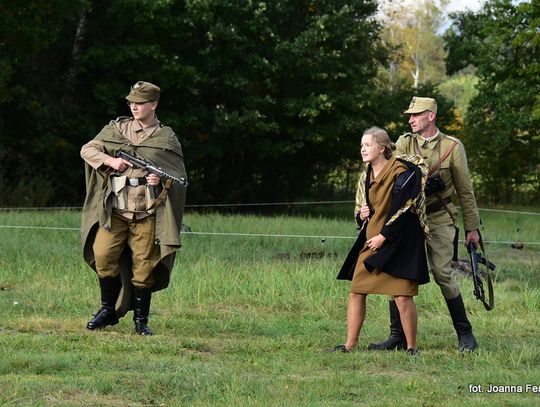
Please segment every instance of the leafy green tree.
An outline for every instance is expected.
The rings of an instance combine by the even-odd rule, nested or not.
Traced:
[[[229,199],[235,201],[291,199],[320,190],[327,174],[343,159],[355,155],[358,132],[372,120],[365,105],[375,90],[372,81],[376,72],[376,63],[384,56],[377,42],[377,24],[370,18],[375,10],[375,3],[359,1],[322,1],[304,2],[278,1],[258,3],[211,1],[194,4],[187,10],[194,24],[200,45],[187,60],[199,77],[192,88],[201,90],[191,98],[202,117],[191,129],[197,140],[188,146],[194,157],[192,178],[204,180],[197,195],[204,201]]]
[[[311,1],[166,0],[19,1],[0,0],[3,36],[1,66],[6,66],[0,77],[2,112],[2,154],[8,158],[3,164],[4,180],[8,169],[17,168],[22,193],[11,198],[33,204],[80,202],[83,196],[82,165],[78,152],[81,145],[95,135],[106,121],[129,112],[123,101],[129,85],[141,79],[157,83],[164,89],[158,117],[176,130],[184,146],[191,183],[189,198],[192,202],[210,202],[290,199],[321,193],[323,187],[328,187],[327,176],[343,159],[357,157],[357,142],[360,130],[378,121],[379,114],[367,106],[375,93],[374,78],[385,53],[379,41],[379,27],[373,16],[376,10],[376,1],[315,0]],[[39,162],[39,185],[46,189],[40,197],[30,194],[27,184],[36,178],[34,162]]]
[[[447,2],[434,0],[423,0],[416,3],[391,2],[384,5],[382,18],[383,26],[382,38],[392,51],[389,58],[389,65],[384,71],[384,76],[390,86],[399,86],[400,82],[414,88],[431,84],[436,85],[445,79],[445,54],[443,38],[438,33],[444,21],[443,10]]]
[[[18,1],[0,0],[0,188],[3,192],[0,203],[12,205],[42,205],[56,200],[56,196],[64,195],[71,188],[75,179],[72,174],[73,165],[69,164],[78,153],[68,141],[70,134],[64,125],[69,105],[65,98],[68,73],[73,57],[73,39],[80,13],[89,5],[85,0],[44,0],[40,1],[22,0]]]
[[[485,200],[496,202],[537,201],[540,196],[540,138],[538,132],[540,124],[540,64],[540,38],[537,30],[540,25],[540,5],[537,1],[515,4],[509,0],[492,0],[487,2],[479,13],[459,13],[454,15],[451,30],[445,35],[449,54],[448,69],[451,73],[471,64],[475,66],[479,80],[477,96],[472,99],[465,123],[468,150],[473,169],[480,177],[479,186]]]
[[[475,75],[474,70],[469,67],[458,72],[436,86],[442,95],[454,101],[457,110],[459,114],[460,121],[462,122],[464,117],[466,117],[471,100],[478,94],[477,86],[479,81],[477,76]]]
[[[191,183],[189,198],[199,202],[243,201],[289,199],[319,191],[327,173],[343,159],[355,155],[359,130],[376,121],[377,115],[364,107],[375,91],[373,82],[378,62],[385,57],[378,41],[378,26],[372,17],[377,4],[367,1],[266,1],[256,2],[235,0],[183,1],[116,1],[94,1],[85,14],[86,28],[80,44],[80,55],[75,73],[77,123],[72,127],[79,145],[96,133],[106,118],[129,111],[121,104],[128,85],[141,78],[162,85],[164,91],[159,113],[161,119],[177,130],[184,146]]]

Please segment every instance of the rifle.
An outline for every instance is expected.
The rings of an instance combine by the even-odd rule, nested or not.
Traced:
[[[472,276],[474,288],[474,294],[476,298],[482,302],[486,310],[492,310],[494,307],[494,293],[492,280],[490,270],[495,270],[496,266],[485,258],[484,255],[477,252],[474,243],[470,242],[467,246],[467,250],[470,256],[470,260]],[[488,288],[488,302],[486,302],[483,284],[483,279],[487,282]],[[486,269],[485,273],[479,270],[479,264],[484,265]],[[483,252],[483,245],[480,241],[481,245]]]
[[[116,154],[116,156],[132,163],[135,167],[147,170],[149,173],[153,173],[161,178],[165,178],[173,180],[186,187],[188,183],[185,178],[179,178],[173,175],[162,170],[158,167],[152,164],[141,159],[135,157],[120,149]]]

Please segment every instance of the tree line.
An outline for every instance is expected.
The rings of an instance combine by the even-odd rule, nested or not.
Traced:
[[[404,46],[387,41],[389,31],[375,16],[378,7],[376,0],[297,0],[293,1],[193,0],[0,0],[0,191],[0,206],[80,205],[84,195],[84,173],[79,151],[108,121],[130,112],[124,101],[130,85],[141,79],[158,84],[163,89],[157,117],[175,130],[183,146],[190,182],[188,203],[249,202],[349,196],[355,184],[359,161],[359,142],[362,130],[375,124],[386,128],[394,139],[409,129],[402,113],[414,94],[435,96],[440,104],[439,126],[463,139],[469,151],[471,166],[484,199],[499,202],[512,201],[518,192],[529,199],[538,196],[539,171],[538,143],[539,93],[538,64],[538,7],[536,2],[514,5],[508,0],[489,1],[481,12],[454,15],[452,28],[443,36],[448,55],[446,62],[450,74],[473,66],[479,88],[465,116],[451,96],[444,95],[435,80],[413,83],[396,75],[388,81],[388,70]],[[526,150],[527,160],[520,156]]]

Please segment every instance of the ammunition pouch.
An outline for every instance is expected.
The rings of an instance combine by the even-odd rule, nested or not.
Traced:
[[[436,175],[434,176],[428,177],[425,187],[425,193],[426,197],[428,197],[434,194],[442,192],[446,189],[446,186],[440,175]]]
[[[128,210],[128,195],[127,191],[128,187],[136,187],[142,185],[146,185],[145,192],[146,211],[139,211],[142,212],[146,212],[150,214],[155,213],[156,200],[162,188],[161,186],[151,186],[146,183],[146,178],[129,178],[126,176],[113,176],[111,179],[112,190],[111,199],[113,208],[120,210]]]
[[[127,176],[111,176],[112,194],[112,204],[113,208],[116,208],[120,210],[127,210]]]

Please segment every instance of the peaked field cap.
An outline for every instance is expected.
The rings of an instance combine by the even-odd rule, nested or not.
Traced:
[[[132,85],[129,95],[125,97],[128,101],[136,103],[141,103],[153,101],[158,101],[160,94],[160,88],[157,86],[151,83],[143,81],[139,81]]]
[[[414,96],[412,99],[408,109],[402,113],[407,114],[412,114],[421,113],[425,111],[431,111],[437,114],[437,105],[436,100],[432,98],[422,97],[418,97]]]

